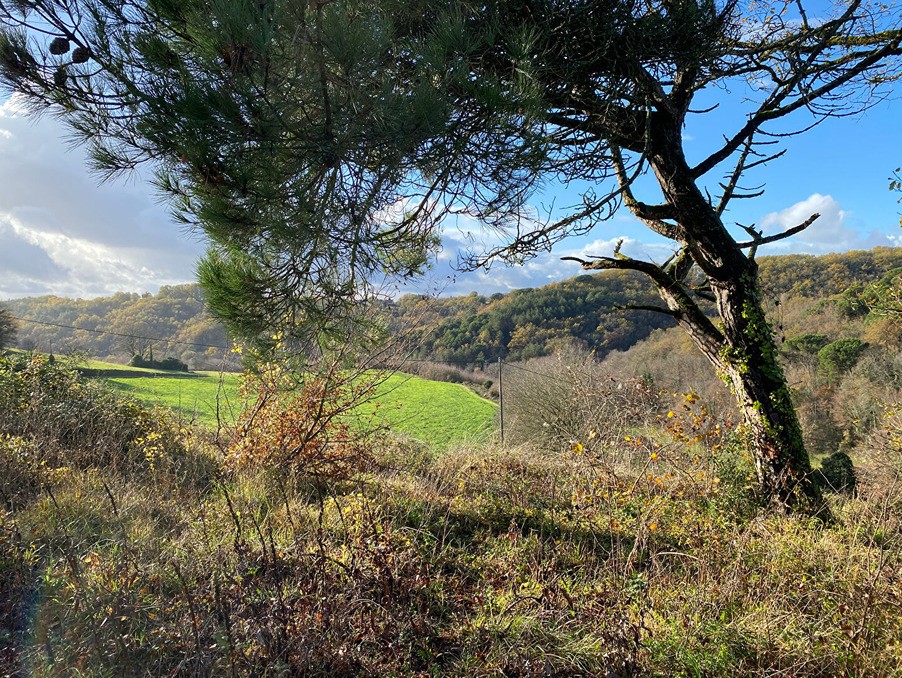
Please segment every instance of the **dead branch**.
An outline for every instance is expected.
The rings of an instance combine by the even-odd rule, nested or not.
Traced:
[[[820,213],[815,213],[802,223],[783,232],[769,236],[763,237],[760,231],[758,231],[752,226],[745,226],[738,224],[752,236],[753,240],[740,243],[737,246],[742,249],[756,249],[760,246],[788,238],[804,230],[820,217]]]

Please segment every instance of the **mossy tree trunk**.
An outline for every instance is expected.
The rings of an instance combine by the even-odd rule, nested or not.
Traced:
[[[753,454],[760,494],[768,503],[794,511],[815,512],[822,509],[822,499],[819,487],[814,480],[800,425],[793,406],[783,370],[779,362],[771,328],[763,311],[757,283],[757,266],[749,259],[749,269],[715,292],[722,325],[719,350],[711,351],[714,344],[709,336],[698,337],[696,328],[686,328],[734,394],[744,421],[749,448]]]
[[[634,200],[627,181],[621,181],[626,205],[653,229],[681,243],[681,250],[664,267],[619,255],[582,263],[586,269],[635,269],[652,278],[667,308],[648,308],[669,314],[685,329],[735,395],[744,423],[749,448],[754,458],[761,498],[767,503],[788,511],[814,513],[824,510],[820,489],[813,477],[812,470],[771,329],[763,309],[754,252],[759,244],[773,240],[752,231],[753,240],[739,243],[727,230],[721,218],[722,211],[697,186],[697,175],[684,158],[679,124],[665,116],[653,116],[649,131],[647,156],[665,197],[665,204],[651,208]],[[700,300],[712,301],[720,319],[716,323],[704,312]],[[691,270],[697,266],[704,280],[692,282]]]

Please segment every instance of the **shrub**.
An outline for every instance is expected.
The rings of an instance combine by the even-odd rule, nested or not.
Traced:
[[[134,367],[172,371],[188,372],[189,369],[187,364],[173,357],[167,357],[160,361],[146,358],[136,353],[129,362],[130,366]]]
[[[807,355],[815,355],[830,342],[829,338],[823,334],[803,334],[787,339],[784,345],[787,350]]]
[[[654,418],[659,403],[645,379],[614,380],[589,353],[572,351],[552,358],[544,358],[523,364],[505,364],[503,381],[505,429],[505,440],[513,444],[528,443],[560,450],[575,441],[600,447],[621,442],[626,431]]]
[[[6,308],[0,306],[0,349],[12,345],[15,339],[18,327],[14,317]]]
[[[823,459],[820,470],[820,479],[825,489],[835,492],[852,492],[855,488],[857,479],[852,460],[846,452],[837,452]]]
[[[902,399],[884,407],[877,425],[857,445],[854,452],[864,470],[864,479],[871,489],[879,485],[879,493],[894,493],[902,481]],[[902,509],[902,501],[897,505]]]
[[[299,385],[288,379],[284,379],[277,368],[270,368],[260,373],[246,376],[242,388],[249,402],[240,415],[229,451],[229,463],[236,468],[258,465],[275,467],[310,476],[334,479],[349,478],[366,466],[371,460],[366,437],[362,431],[353,429],[342,417],[350,409],[357,396],[350,381],[340,376],[315,375]]]
[[[0,436],[0,501],[6,510],[14,510],[25,505],[39,492],[45,469],[41,466],[35,444],[21,437],[4,434]]]
[[[16,678],[27,675],[26,671],[18,672],[19,649],[28,643],[30,618],[38,592],[38,555],[31,545],[24,540],[12,515],[0,510],[0,675]]]
[[[36,459],[53,467],[103,468],[122,473],[143,472],[165,466],[187,454],[181,435],[169,410],[150,409],[98,381],[85,378],[73,367],[61,360],[51,362],[41,356],[26,357],[14,355],[0,359],[0,435],[22,438],[34,453]]]

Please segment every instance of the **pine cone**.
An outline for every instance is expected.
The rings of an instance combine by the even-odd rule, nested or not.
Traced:
[[[70,49],[69,41],[63,37],[57,37],[50,43],[49,48],[50,53],[54,55],[62,55],[67,53]]]
[[[92,53],[90,49],[85,47],[77,47],[72,54],[72,63],[79,64],[87,62],[92,56]]]

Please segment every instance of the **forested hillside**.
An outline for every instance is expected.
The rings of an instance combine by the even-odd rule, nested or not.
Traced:
[[[153,351],[160,358],[171,356],[178,358],[194,369],[216,369],[229,354],[230,341],[223,327],[206,312],[200,288],[196,285],[164,286],[157,295],[120,292],[110,297],[102,297],[86,300],[46,296],[16,299],[3,303],[20,320],[17,338],[18,347],[48,352],[77,353],[124,362],[136,355],[146,356]]]
[[[602,353],[615,348],[625,349],[657,328],[671,326],[670,317],[646,312],[623,312],[621,307],[654,303],[657,297],[641,276],[628,272],[612,271],[594,275],[585,275],[539,288],[518,290],[504,295],[457,297],[435,300],[409,296],[399,300],[394,310],[396,320],[410,325],[415,335],[419,357],[443,361],[477,363],[498,359],[521,360],[550,354],[565,344],[576,341]]]
[[[593,275],[583,275],[539,288],[519,290],[504,295],[455,297],[436,300],[413,296],[400,298],[394,310],[396,319],[414,330],[418,340],[418,357],[436,360],[475,363],[497,359],[520,360],[552,354],[561,347],[574,341],[602,357],[612,350],[625,350],[658,329],[673,326],[670,317],[650,312],[629,310],[630,306],[655,305],[661,302],[650,284],[639,274],[625,271],[607,271]],[[821,256],[791,255],[760,258],[762,286],[771,303],[800,299],[821,299],[866,285],[902,264],[902,249],[884,248]]]
[[[873,249],[823,255],[792,254],[759,258],[761,283],[765,294],[797,296],[809,298],[816,298],[841,293],[855,286],[873,282],[891,270],[902,266],[902,248],[886,247],[877,247]]]
[[[535,288],[488,296],[475,294],[437,299],[408,294],[388,306],[395,331],[409,332],[418,358],[476,364],[503,358],[513,361],[551,355],[561,347],[575,343],[603,357],[612,351],[623,351],[673,323],[669,317],[645,311],[623,310],[630,306],[656,304],[659,299],[649,284],[634,272],[608,271]],[[228,353],[229,340],[224,329],[206,313],[199,286],[193,285],[163,287],[157,295],[124,293],[88,300],[76,300],[47,296],[14,300],[4,303],[17,317],[116,334],[101,334],[27,322],[19,323],[18,346],[45,351],[76,352],[121,361],[153,351],[159,356],[172,355],[195,369],[216,368]],[[835,297],[835,302],[854,315],[854,293],[902,265],[902,249],[876,248],[872,250],[820,256],[790,255],[760,258],[762,285],[777,327],[789,336],[815,330],[811,301]],[[136,336],[157,338],[153,342]]]

